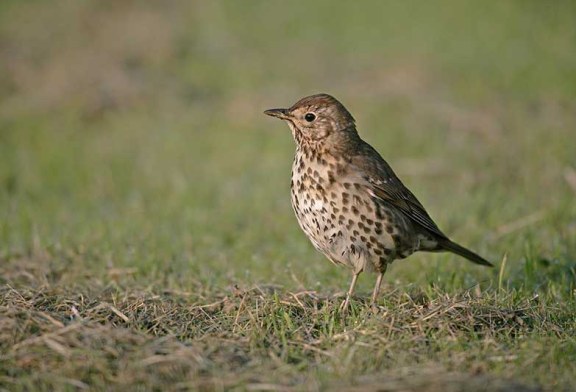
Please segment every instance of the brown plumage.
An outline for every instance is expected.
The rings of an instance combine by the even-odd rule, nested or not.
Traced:
[[[383,275],[388,265],[396,259],[404,258],[417,251],[450,251],[480,265],[493,266],[487,260],[469,250],[451,241],[437,226],[414,195],[408,190],[377,151],[361,139],[356,130],[354,118],[338,100],[327,94],[317,94],[302,99],[287,109],[269,109],[265,114],[287,121],[296,143],[296,152],[292,168],[291,195],[292,205],[300,225],[314,246],[336,264],[343,264],[353,269],[353,279],[342,309],[346,310],[358,276],[363,271],[377,271],[378,275],[371,302],[376,302]]]

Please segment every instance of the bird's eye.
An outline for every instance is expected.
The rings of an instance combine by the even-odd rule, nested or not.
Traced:
[[[311,122],[315,120],[316,119],[316,115],[312,113],[307,113],[304,117],[307,122]]]

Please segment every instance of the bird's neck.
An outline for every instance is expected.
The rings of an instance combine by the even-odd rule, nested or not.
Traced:
[[[357,150],[362,141],[359,136],[354,126],[352,126],[344,130],[330,133],[327,137],[320,139],[312,139],[303,137],[302,133],[296,132],[294,134],[294,138],[296,142],[298,151],[306,156],[314,157],[328,154],[337,157],[345,157],[353,155],[353,152]]]

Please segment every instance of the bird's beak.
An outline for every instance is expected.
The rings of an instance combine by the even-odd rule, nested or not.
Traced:
[[[289,109],[270,109],[265,111],[264,110],[264,114],[274,117],[284,120],[285,120],[289,119],[288,110]]]

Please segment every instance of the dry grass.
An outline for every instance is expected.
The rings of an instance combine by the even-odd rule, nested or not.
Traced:
[[[575,333],[571,314],[559,304],[556,310],[544,305],[537,298],[513,298],[512,294],[474,290],[452,295],[433,289],[427,293],[416,289],[409,293],[389,288],[377,311],[357,297],[350,316],[343,320],[337,311],[341,298],[312,291],[289,292],[280,287],[260,286],[244,289],[235,287],[198,296],[203,290],[188,293],[126,287],[112,281],[108,284],[96,283],[65,289],[48,285],[41,287],[3,285],[0,291],[0,383],[9,390],[32,389],[38,390],[103,388],[137,388],[216,389],[280,390],[332,388],[353,390],[428,391],[486,390],[525,391],[541,389],[490,375],[490,370],[502,363],[524,362],[512,347],[530,344],[531,338],[567,339]],[[11,282],[10,271],[3,270],[4,281]],[[14,282],[22,278],[20,270]],[[470,347],[461,351],[461,343]]]

